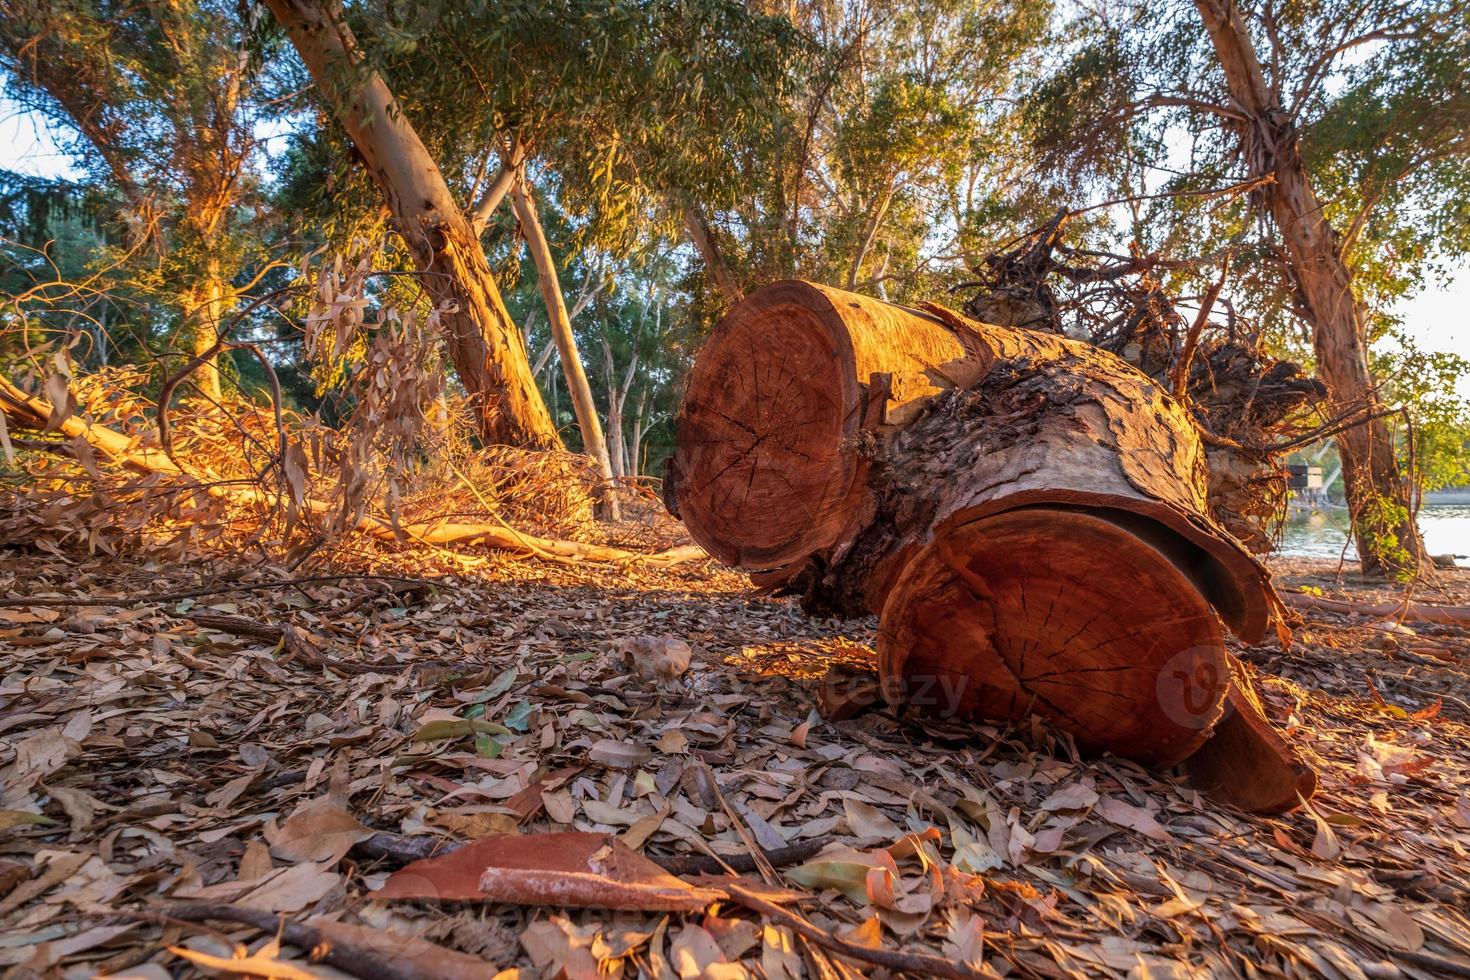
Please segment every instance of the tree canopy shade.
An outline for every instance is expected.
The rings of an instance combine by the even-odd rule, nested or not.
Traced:
[[[1051,173],[1116,189],[1136,189],[1141,159],[1179,165],[1174,190],[1253,180],[1252,192],[1235,207],[1178,202],[1157,210],[1170,250],[1204,254],[1228,246],[1242,253],[1244,302],[1266,319],[1298,317],[1309,326],[1317,369],[1327,384],[1334,415],[1361,419],[1338,437],[1350,507],[1364,570],[1411,571],[1423,556],[1379,386],[1369,370],[1369,344],[1386,326],[1381,303],[1420,285],[1439,259],[1470,251],[1466,204],[1470,55],[1464,2],[1369,3],[1200,0],[1187,4],[1124,4],[1081,19],[1086,38],[1029,103],[1026,114],[1036,145]]]

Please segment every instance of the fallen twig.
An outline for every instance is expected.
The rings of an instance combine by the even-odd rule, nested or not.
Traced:
[[[185,903],[164,907],[144,916],[194,922],[214,920],[235,922],[251,926],[265,932],[279,935],[282,941],[309,953],[312,961],[324,963],[365,980],[427,980],[423,972],[394,965],[353,944],[330,938],[314,927],[286,921],[281,917],[266,911],[219,903]]]
[[[828,950],[849,958],[922,977],[943,977],[961,980],[975,980],[987,976],[964,963],[930,955],[867,947],[840,938],[820,928],[801,916],[762,898],[736,884],[721,882],[734,902],[789,927],[804,938]]]
[[[1296,608],[1391,619],[1401,622],[1408,620],[1444,624],[1470,624],[1470,607],[1460,606],[1444,606],[1412,602],[1388,603],[1361,603],[1330,599],[1299,593],[1286,593],[1283,597],[1286,603]]]

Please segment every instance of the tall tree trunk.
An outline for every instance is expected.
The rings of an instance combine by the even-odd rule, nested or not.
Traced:
[[[685,202],[683,209],[686,230],[692,243],[702,258],[708,275],[726,302],[733,305],[742,299],[742,291],[721,252],[708,224],[696,205]]]
[[[216,252],[205,256],[198,278],[185,298],[183,330],[186,342],[186,352],[192,358],[206,353],[214,346],[229,314],[231,295],[230,285],[223,273],[221,260]],[[204,361],[190,379],[208,401],[218,404],[222,396],[218,357]]]
[[[564,301],[554,260],[529,189],[522,179],[515,179],[510,190],[512,207],[523,232],[537,271],[538,284],[547,312],[551,333],[559,354],[586,453],[592,458],[604,483],[598,498],[603,517],[615,520],[619,518],[613,467],[593,396]]]
[[[637,476],[642,472],[642,460],[641,456],[649,389],[645,387],[641,390],[633,420],[632,430],[629,453],[628,475]]]
[[[266,0],[357,148],[384,195],[398,231],[414,257],[426,293],[443,312],[450,358],[472,399],[481,437],[488,442],[539,448],[559,448],[560,438],[533,379],[525,346],[506,309],[472,225],[451,194],[444,177],[379,74],[365,69],[353,35],[344,20],[339,0]]]
[[[1410,506],[1410,493],[1397,461],[1391,435],[1381,417],[1382,405],[1368,364],[1363,309],[1352,291],[1352,276],[1309,179],[1300,149],[1300,132],[1268,84],[1246,26],[1232,0],[1194,0],[1225,75],[1235,108],[1247,117],[1233,125],[1241,140],[1243,157],[1253,177],[1275,177],[1257,192],[1281,234],[1289,272],[1311,324],[1318,372],[1328,389],[1329,403],[1335,414],[1360,413],[1370,418],[1336,437],[1343,467],[1345,491],[1363,572],[1370,574],[1412,575],[1426,555]]]

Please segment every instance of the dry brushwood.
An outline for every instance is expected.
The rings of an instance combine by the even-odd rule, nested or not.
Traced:
[[[208,479],[181,464],[178,454],[141,445],[138,440],[74,414],[57,414],[46,400],[28,394],[0,375],[0,407],[10,427],[57,434],[85,444],[97,455],[134,472],[193,482],[208,496],[238,504],[272,509],[294,506],[297,510],[329,520],[337,518],[342,508],[330,502],[250,485]],[[397,522],[364,513],[351,524],[353,530],[383,541],[411,540],[435,546],[474,544],[553,561],[594,561],[669,564],[703,558],[703,549],[685,546],[652,553],[641,553],[603,545],[545,537],[515,529],[502,520],[496,523],[447,521]],[[69,448],[67,443],[56,443],[57,448]]]
[[[1205,787],[1254,810],[1284,810],[1312,791],[1314,777],[1262,718],[1246,677],[1228,659],[1216,615],[1247,642],[1263,637],[1280,606],[1263,568],[1207,515],[1205,452],[1187,411],[1139,370],[1085,342],[971,321],[939,306],[915,311],[796,280],[760,289],[730,312],[697,360],[679,416],[665,494],[696,540],[725,562],[762,570],[758,583],[801,593],[808,610],[849,615],[880,611],[879,662],[886,697],[949,714],[1006,721],[1041,714],[1072,733],[1080,745],[1163,766],[1194,759],[1194,777]],[[1220,763],[1248,754],[1261,765],[1250,771]]]
[[[1283,441],[1300,444],[1297,420],[1325,398],[1325,387],[1295,364],[1268,354],[1259,334],[1227,305],[1223,322],[1212,316],[1229,267],[1228,256],[1221,260],[1221,277],[1194,303],[1199,309],[1191,322],[1178,309],[1183,300],[1166,289],[1159,274],[1199,264],[1140,254],[1117,256],[1070,248],[1061,238],[1070,213],[1062,212],[1011,248],[983,258],[978,280],[963,285],[976,291],[963,307],[968,315],[984,322],[1081,337],[1124,359],[1168,389],[1189,409],[1205,440],[1209,472],[1210,515],[1257,554],[1271,550],[1268,526],[1285,503],[1286,475],[1280,463]]]

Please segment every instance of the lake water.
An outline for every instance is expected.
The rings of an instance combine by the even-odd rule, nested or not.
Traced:
[[[1337,559],[1348,546],[1347,556],[1351,562],[1356,556],[1348,545],[1348,517],[1346,509],[1330,509],[1322,511],[1294,511],[1284,525],[1278,553],[1285,555],[1319,557]],[[1470,504],[1439,504],[1425,506],[1420,510],[1419,524],[1429,552],[1435,555],[1445,554],[1470,555]],[[1470,561],[1460,560],[1461,567],[1470,567]]]

